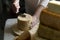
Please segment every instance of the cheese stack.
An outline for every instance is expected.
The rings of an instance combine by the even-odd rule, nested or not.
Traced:
[[[48,10],[56,13],[60,14],[60,1],[50,1],[48,5]]]
[[[44,10],[43,11],[41,14],[41,15],[40,19],[42,24],[50,26],[50,27],[55,29],[60,30],[60,1],[50,1],[48,5],[48,8]]]
[[[28,14],[23,13],[25,14],[18,16],[17,21],[18,19],[17,28],[18,28],[23,31],[31,29],[30,28],[30,27],[32,20],[32,16]]]
[[[38,33],[39,37],[41,37],[45,38],[49,40],[60,40],[60,13],[59,15],[60,11],[60,2],[56,1],[50,1],[48,5],[48,8],[43,10],[40,17],[40,21],[41,23],[39,27]]]

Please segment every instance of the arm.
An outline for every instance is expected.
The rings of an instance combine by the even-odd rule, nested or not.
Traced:
[[[39,5],[36,10],[34,16],[38,18],[39,18],[40,15],[42,11],[45,7],[40,5]]]
[[[33,15],[32,24],[31,26],[33,27],[33,25],[37,23],[38,20],[39,22],[39,18],[41,13],[44,8],[46,8],[46,7],[48,4],[49,0],[43,0],[40,4],[40,6],[39,4],[35,11],[35,14]]]
[[[46,8],[47,4],[48,5],[49,0],[43,0],[40,4],[39,6],[38,4],[38,8],[37,6],[34,16],[36,16],[38,19],[43,9]]]
[[[38,22],[39,18],[40,15],[42,10],[45,8],[46,8],[46,7],[48,3],[48,1],[47,0],[43,0],[40,5],[39,4],[35,11],[35,14],[33,15],[33,19],[31,27],[33,29],[29,30],[29,31],[31,35],[31,38],[32,40],[37,31],[39,27],[39,24]],[[45,3],[46,3],[46,4],[45,5]],[[32,35],[33,35],[33,36],[32,37]],[[38,24],[37,24],[37,23],[38,23]]]

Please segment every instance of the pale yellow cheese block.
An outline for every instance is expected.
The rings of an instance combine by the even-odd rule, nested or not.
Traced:
[[[48,5],[48,10],[54,12],[59,13],[60,15],[60,1],[50,1]]]
[[[30,28],[30,27],[32,20],[32,16],[28,14],[24,13],[23,15],[18,16],[17,21],[17,28],[18,28],[23,31],[31,29]]]
[[[38,36],[41,37],[45,38],[49,40],[60,40],[60,31],[59,31],[49,28],[49,26],[47,26],[40,24],[38,32]]]
[[[46,9],[44,10],[43,11],[41,14],[40,20],[42,24],[47,25],[52,28],[60,31],[60,15],[56,13],[49,11]]]

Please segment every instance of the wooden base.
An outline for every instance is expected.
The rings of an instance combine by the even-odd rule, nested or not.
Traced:
[[[15,40],[31,40],[31,37],[29,32],[27,31],[25,31],[25,32],[21,34],[21,35],[16,37]]]

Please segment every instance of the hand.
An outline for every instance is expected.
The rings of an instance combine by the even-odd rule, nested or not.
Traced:
[[[12,9],[14,13],[18,13],[19,11],[20,5],[19,4],[19,0],[14,0],[12,7]]]
[[[31,28],[35,26],[39,21],[39,20],[40,19],[35,16],[33,16],[31,27]]]

